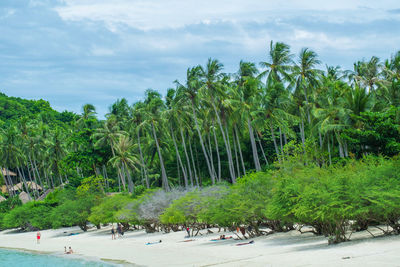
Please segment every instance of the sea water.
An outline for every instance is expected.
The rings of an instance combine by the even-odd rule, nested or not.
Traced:
[[[66,255],[60,256],[48,254],[44,254],[32,253],[21,251],[4,249],[0,249],[0,266],[11,267],[15,266],[22,267],[42,267],[40,266],[48,267],[57,266],[66,267],[81,267],[85,266],[96,267],[104,267],[119,266],[121,265],[113,264],[101,261],[93,261],[82,258],[73,257],[76,255]]]

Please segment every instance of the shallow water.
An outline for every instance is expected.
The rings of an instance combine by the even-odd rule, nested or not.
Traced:
[[[52,266],[71,267],[81,267],[85,266],[96,267],[105,267],[118,266],[120,265],[107,263],[108,262],[87,260],[83,258],[75,257],[73,258],[66,255],[60,255],[60,256],[48,254],[29,253],[29,252],[20,251],[4,249],[0,249],[0,266],[5,266],[10,267],[14,266],[23,267]]]

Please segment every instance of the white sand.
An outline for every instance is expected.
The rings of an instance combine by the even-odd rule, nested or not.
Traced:
[[[61,254],[64,250],[64,246],[71,246],[78,254],[88,257],[122,260],[144,266],[325,266],[400,266],[400,237],[396,236],[373,238],[368,238],[368,233],[361,233],[353,234],[354,241],[328,246],[326,238],[314,236],[308,233],[302,234],[296,231],[285,233],[279,233],[264,237],[255,238],[255,243],[243,246],[234,245],[245,241],[228,240],[213,242],[209,240],[218,237],[219,233],[192,238],[194,242],[179,242],[185,240],[185,232],[145,234],[144,230],[128,232],[121,238],[117,240],[111,240],[110,227],[99,230],[93,229],[85,233],[76,227],[41,231],[42,237],[41,244],[36,244],[36,232],[22,233],[15,233],[15,231],[6,231],[0,232],[0,247],[15,248]],[[62,232],[80,232],[80,235],[67,236]],[[162,243],[150,245],[144,243],[157,241],[161,239]],[[374,229],[375,234],[380,232]],[[226,233],[227,237],[232,233]]]

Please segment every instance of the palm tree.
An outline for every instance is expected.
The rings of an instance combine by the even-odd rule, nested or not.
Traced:
[[[258,107],[257,100],[260,96],[260,87],[261,83],[258,77],[256,77],[258,71],[254,63],[240,61],[239,70],[237,76],[237,88],[236,93],[232,94],[237,97],[231,101],[233,101],[233,105],[237,107],[237,111],[242,115],[247,124],[252,150],[254,163],[256,171],[260,171],[261,167],[258,155],[257,148],[254,135],[253,124],[252,126],[253,118],[250,114],[255,111]]]
[[[116,142],[122,135],[126,135],[126,133],[120,130],[118,126],[116,116],[112,115],[107,118],[109,119],[104,122],[104,123],[102,128],[96,128],[95,132],[93,133],[92,138],[96,140],[94,147],[108,146],[111,148],[112,156],[112,157],[116,157],[115,150]],[[120,165],[116,165],[117,167],[118,178],[122,181],[122,173],[120,169]]]
[[[144,160],[144,157],[142,152],[141,137],[141,130],[142,130],[140,126],[144,120],[144,112],[143,112],[145,107],[144,103],[139,101],[134,104],[131,110],[131,132],[136,133],[138,146],[139,154],[141,163],[141,167],[143,170],[146,187],[149,188],[150,186],[149,181],[146,164]]]
[[[300,51],[298,63],[294,65],[292,74],[293,80],[291,86],[295,88],[294,94],[299,98],[304,97],[305,101],[305,108],[307,116],[308,123],[311,124],[310,110],[309,95],[312,94],[312,90],[317,87],[319,83],[318,79],[323,72],[315,67],[321,63],[317,58],[317,54],[313,51],[305,48]]]
[[[143,127],[147,126],[150,130],[152,132],[153,136],[156,146],[159,158],[161,170],[162,186],[167,192],[170,189],[164,163],[163,157],[161,152],[160,143],[157,134],[156,127],[158,131],[162,131],[162,118],[161,114],[164,107],[164,104],[159,93],[153,90],[146,90],[146,99],[144,102],[145,105],[144,110],[144,115],[145,119],[142,124]]]
[[[228,159],[228,165],[231,177],[232,183],[235,183],[236,179],[234,168],[232,153],[229,142],[229,133],[224,131],[220,115],[216,106],[216,99],[220,97],[224,97],[224,90],[225,88],[223,80],[226,80],[227,77],[222,73],[223,66],[218,60],[209,58],[205,67],[205,68],[201,67],[201,76],[204,83],[203,87],[206,91],[211,100],[210,103],[215,113],[217,120],[224,142],[227,153]],[[227,124],[226,119],[224,122],[226,130],[227,128]],[[215,182],[213,179],[213,183]]]
[[[186,81],[185,86],[177,81],[174,82],[177,84],[178,96],[179,100],[178,100],[181,105],[184,105],[189,98],[196,129],[198,134],[203,153],[212,183],[215,183],[215,177],[213,172],[211,166],[210,160],[207,154],[201,132],[199,126],[196,110],[196,107],[198,92],[202,85],[200,80],[201,70],[201,66],[190,68],[187,71]]]
[[[375,89],[375,85],[380,82],[381,82],[381,70],[382,66],[378,57],[373,56],[369,61],[359,61],[355,63],[354,64],[354,69],[353,76],[355,80],[356,81],[362,84],[360,85],[368,88],[373,93]]]
[[[290,71],[292,70],[293,56],[290,52],[290,48],[287,44],[280,42],[274,44],[272,40],[270,43],[270,50],[269,55],[270,62],[260,62],[260,66],[266,69],[260,73],[260,77],[267,76],[267,84],[271,84],[275,82],[291,81]]]
[[[115,155],[110,159],[110,163],[116,168],[121,168],[121,174],[124,188],[125,190],[126,179],[126,175],[128,182],[128,189],[131,194],[134,190],[134,184],[131,177],[131,169],[137,170],[137,166],[139,162],[132,152],[134,146],[132,140],[128,136],[124,135],[120,135],[118,141],[115,145]]]

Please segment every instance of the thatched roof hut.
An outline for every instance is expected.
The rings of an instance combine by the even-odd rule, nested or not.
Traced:
[[[11,171],[4,168],[0,171],[2,171],[2,173],[4,176],[7,175],[7,171],[8,171],[8,175],[11,176],[17,176],[17,174]]]
[[[29,182],[26,182],[27,187],[32,190],[42,191],[44,189],[41,186],[36,183],[32,181],[27,181]],[[16,191],[23,190],[24,186],[24,184],[23,183],[19,183],[17,184],[11,188],[12,191]]]
[[[8,186],[2,185],[4,186],[1,186],[0,190],[2,191],[0,192],[4,194],[8,192],[7,187]]]
[[[23,191],[24,192],[21,192],[18,196],[22,203],[25,204],[33,199],[27,194],[27,193]]]
[[[0,195],[0,202],[2,202],[6,200],[3,196]]]

